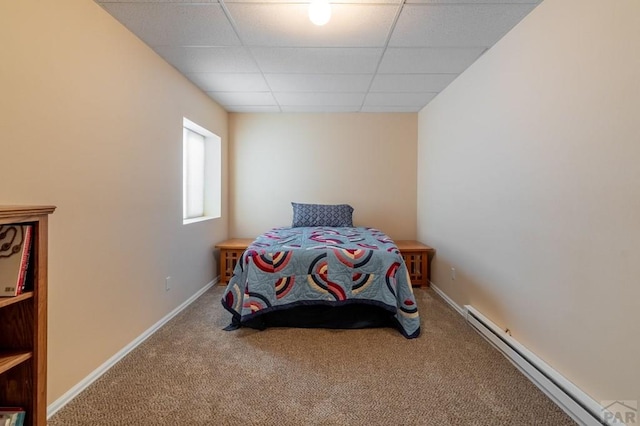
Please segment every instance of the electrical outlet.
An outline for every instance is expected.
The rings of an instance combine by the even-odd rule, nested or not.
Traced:
[[[171,288],[171,277],[169,276],[167,276],[165,280],[165,291],[169,291]]]
[[[451,280],[456,280],[456,271],[454,267],[452,267],[451,270]]]

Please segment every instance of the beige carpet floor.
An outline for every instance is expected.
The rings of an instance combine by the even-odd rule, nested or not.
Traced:
[[[49,426],[98,425],[369,425],[573,425],[572,421],[498,352],[466,324],[462,318],[431,290],[416,289],[421,318],[422,335],[417,339],[407,340],[395,329],[338,330],[274,328],[263,331],[244,329],[228,332],[221,330],[230,322],[230,316],[219,303],[223,288],[214,287],[123,359],[49,420]]]

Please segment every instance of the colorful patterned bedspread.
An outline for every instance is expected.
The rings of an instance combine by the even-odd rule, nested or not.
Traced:
[[[379,306],[393,313],[403,335],[408,338],[417,337],[420,332],[418,310],[405,263],[393,241],[385,233],[373,228],[304,227],[300,228],[276,228],[258,237],[247,249],[237,264],[222,298],[222,305],[232,313],[234,321],[238,324],[265,313],[303,304],[343,305],[355,302]]]

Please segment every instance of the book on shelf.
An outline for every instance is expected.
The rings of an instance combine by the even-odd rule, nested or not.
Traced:
[[[0,426],[24,426],[24,421],[26,413],[24,409],[19,407],[0,407]]]
[[[24,267],[27,268],[19,290],[19,294],[29,291],[33,290],[34,276],[35,269],[34,254],[33,231],[32,229],[30,239],[30,245],[29,249],[27,253],[27,258]]]
[[[27,275],[31,250],[31,244],[33,229],[33,225],[0,225],[0,297],[13,296],[17,296],[23,292],[27,283]]]

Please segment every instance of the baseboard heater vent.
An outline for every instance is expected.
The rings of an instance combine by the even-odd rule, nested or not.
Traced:
[[[465,305],[464,315],[468,323],[499,350],[526,376],[554,402],[579,424],[584,425],[624,425],[620,422],[612,423],[604,420],[614,416],[604,416],[602,406],[596,402],[547,364],[527,349],[470,305]]]

